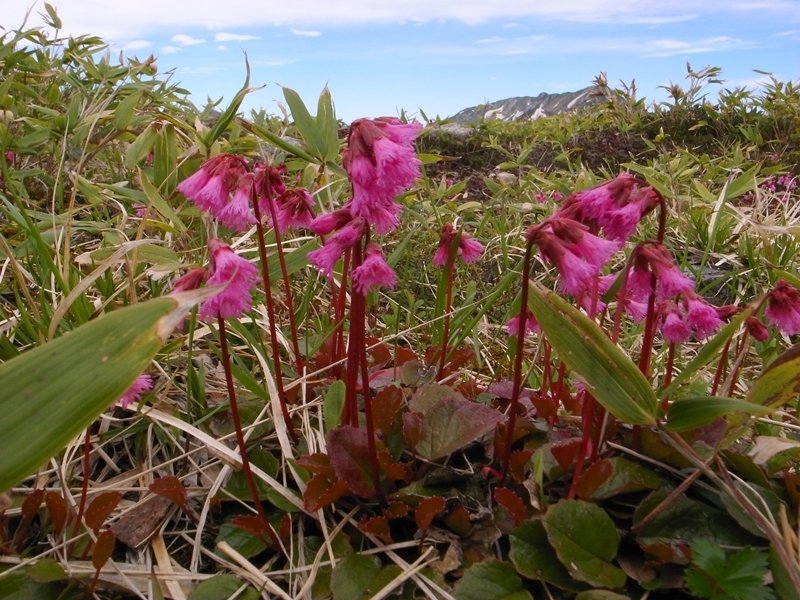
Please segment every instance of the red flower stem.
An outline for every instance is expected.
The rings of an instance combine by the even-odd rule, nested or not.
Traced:
[[[732,371],[729,377],[729,383],[726,395],[731,396],[735,387],[743,357],[744,352],[746,352],[748,346],[747,343],[748,334],[746,328],[739,343],[736,358],[733,365]]]
[[[366,296],[357,290],[353,290],[352,295],[353,310],[351,325],[355,330],[356,341],[354,345],[357,351],[361,372],[362,390],[370,465],[376,496],[381,503],[385,505],[385,497],[380,482],[380,475],[372,410],[366,347]],[[354,246],[354,266],[360,265],[362,261],[362,249],[361,240]]]
[[[669,386],[671,382],[674,366],[674,361],[676,344],[670,343],[668,347],[668,355],[666,369],[664,378],[663,389]],[[660,407],[662,414],[667,412],[668,404],[668,400],[666,397],[661,400]]]
[[[516,420],[516,416],[522,381],[522,361],[524,350],[524,343],[526,328],[529,285],[529,275],[533,242],[527,241],[522,270],[522,279],[521,300],[517,336],[517,340],[512,383],[512,396],[510,400],[501,471],[501,478],[505,479],[508,472],[511,450]]]
[[[348,338],[346,372],[346,400],[345,404],[351,425],[357,428],[359,427],[357,394],[358,374],[360,367],[360,351],[365,344],[359,338],[359,334],[364,325],[364,296],[358,293],[353,289],[351,293],[350,318],[349,322],[350,326]],[[351,268],[355,271],[361,264],[361,240],[352,248],[352,263]],[[362,381],[362,387],[368,385],[368,381]],[[342,293],[346,292],[344,287]]]
[[[277,334],[274,305],[271,290],[271,285],[264,238],[264,231],[257,197],[254,190],[252,198],[252,204],[256,221],[258,244],[262,275],[264,283],[266,303],[270,334],[270,341],[273,358],[276,385],[278,392],[282,415],[289,433],[295,443],[300,441],[292,424],[288,410],[281,366],[280,351]]]
[[[91,435],[90,428],[86,428],[84,442],[84,451],[82,461],[83,477],[79,507],[76,521],[72,535],[73,538],[77,537],[80,531],[81,521],[83,517],[86,505],[88,491],[90,467],[90,460],[91,444],[90,439]],[[72,544],[67,552],[68,556],[72,550]]]
[[[710,393],[710,396],[715,396],[717,392],[725,372],[725,368],[732,338],[729,338],[726,342],[720,357],[717,367],[714,379]]]
[[[344,338],[344,319],[347,295],[347,283],[350,260],[350,251],[349,249],[344,252],[341,280],[338,293],[336,297],[335,318],[336,326],[333,333],[333,351],[332,362],[336,364],[334,376],[340,376],[341,370],[341,365],[337,363],[345,353]]]
[[[450,330],[452,297],[453,270],[458,247],[460,240],[460,233],[456,233],[453,240],[450,245],[447,260],[445,264],[446,290],[444,312],[444,317],[441,343],[442,345],[438,371],[436,377],[436,381],[440,381],[443,376],[444,369],[448,351],[448,346]]]
[[[242,429],[241,422],[230,365],[230,356],[227,341],[225,319],[219,316],[218,320],[223,367],[225,372],[226,382],[230,403],[230,407],[242,463],[242,470],[258,515],[262,522],[276,549],[282,551],[281,544],[276,532],[268,521],[260,500],[255,480],[251,470]]]
[[[581,442],[578,452],[575,469],[572,481],[567,497],[569,499],[574,499],[576,494],[577,484],[581,474],[585,458],[590,449],[591,441],[591,433],[592,419],[596,403],[594,397],[590,394],[584,392],[581,414],[581,423],[582,427]]]
[[[277,252],[285,290],[286,304],[289,319],[289,323],[293,350],[295,354],[295,365],[299,376],[303,376],[304,364],[302,356],[300,352],[296,322],[290,281],[283,251],[281,234],[279,230],[275,204],[272,197],[272,192],[271,185],[267,177],[266,182],[268,194],[268,201],[275,239]],[[256,214],[256,219],[260,222],[260,215]]]

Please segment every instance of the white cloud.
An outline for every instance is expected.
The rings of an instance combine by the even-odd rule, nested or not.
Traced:
[[[219,45],[217,48],[217,49],[222,51],[227,50],[227,47],[224,45]]]
[[[169,45],[166,45],[161,48],[160,53],[163,54],[173,54],[179,52],[180,49],[177,47]]]
[[[704,39],[693,42],[669,39],[653,40],[646,44],[646,51],[642,56],[649,57],[667,57],[684,54],[691,54],[733,50],[755,48],[754,43],[726,36],[718,36]]]
[[[261,39],[257,36],[242,34],[219,33],[214,36],[215,41],[219,42],[242,41]]]
[[[322,33],[318,31],[310,30],[291,29],[291,33],[298,36],[309,37],[317,37],[322,35]]]
[[[800,2],[765,0],[674,0],[658,3],[639,0],[573,0],[566,2],[519,0],[436,0],[337,0],[307,0],[303,2],[255,3],[250,0],[227,0],[221,8],[218,0],[137,0],[135,11],[127,3],[104,0],[59,0],[57,8],[65,26],[64,33],[76,35],[90,33],[111,40],[121,40],[154,35],[156,30],[199,30],[228,31],[237,29],[280,25],[308,30],[323,26],[328,27],[374,23],[426,23],[443,19],[473,24],[496,20],[502,23],[525,23],[524,19],[548,22],[608,23],[613,25],[674,23],[693,19],[716,20],[730,18],[734,13],[741,19],[754,12],[788,23],[800,20]],[[3,5],[3,20],[7,27],[22,23],[29,2],[7,1]],[[34,26],[42,22],[35,10],[28,24]]]
[[[505,38],[499,37],[493,37],[491,38],[481,39],[476,42],[481,44],[486,43],[495,43],[505,41]]]
[[[793,35],[800,33],[800,30],[788,30],[790,31],[785,31],[773,34],[772,37],[790,36]]]
[[[207,40],[203,39],[196,39],[189,35],[185,34],[179,34],[172,37],[170,41],[178,43],[184,46],[189,46],[203,43]]]
[[[148,47],[152,45],[152,43],[146,40],[134,40],[122,46],[122,50],[125,51],[139,49]]]

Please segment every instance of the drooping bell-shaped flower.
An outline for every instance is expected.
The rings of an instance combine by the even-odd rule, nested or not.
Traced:
[[[277,228],[282,235],[290,228],[306,228],[310,226],[314,217],[314,200],[305,188],[289,189],[275,199],[276,210]]]
[[[324,274],[330,277],[337,262],[342,256],[346,250],[350,248],[360,240],[365,231],[366,223],[363,218],[357,218],[349,222],[345,225],[336,233],[327,239],[323,247],[308,253],[308,260],[314,265]]]
[[[684,300],[686,311],[686,322],[693,331],[698,339],[703,339],[716,332],[721,328],[722,322],[715,308],[702,298],[692,293],[686,293]]]
[[[200,309],[199,315],[204,319],[217,318],[237,318],[251,309],[252,303],[251,291],[259,279],[256,267],[245,259],[239,256],[226,244],[215,238],[211,238],[208,243],[210,258],[210,275],[207,281],[207,285],[212,286],[226,284],[226,287],[217,294],[204,302]]]
[[[144,374],[139,376],[123,395],[115,402],[113,406],[125,409],[130,405],[140,400],[142,395],[153,389],[153,382],[151,376],[146,374]]]
[[[370,290],[380,287],[394,288],[396,284],[396,274],[386,262],[382,248],[377,243],[368,243],[365,252],[365,257],[361,265],[353,270],[352,277],[355,289],[362,294],[366,294]]]
[[[199,171],[177,185],[177,189],[196,204],[198,208],[218,218],[229,202],[230,196],[237,187],[240,179],[247,171],[245,158],[228,154],[220,154],[205,162]]]
[[[524,333],[538,333],[542,330],[530,309],[526,309],[525,314]],[[517,337],[519,333],[521,316],[519,314],[507,321],[505,325],[505,330],[510,337]]]
[[[689,337],[691,333],[691,328],[685,321],[677,304],[670,300],[661,304],[660,309],[662,317],[661,330],[664,337],[668,342],[676,344],[685,342]]]
[[[682,293],[692,292],[694,288],[694,283],[678,269],[669,251],[662,245],[657,242],[637,247],[632,270],[629,275],[628,285],[632,292],[637,298],[645,299],[649,296],[651,276],[655,274],[657,285],[657,298],[661,301],[675,297]]]
[[[787,335],[793,335],[800,332],[800,292],[785,279],[779,279],[768,297],[767,304],[764,314],[769,321]]]

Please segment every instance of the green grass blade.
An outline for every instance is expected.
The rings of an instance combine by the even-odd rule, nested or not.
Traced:
[[[529,285],[529,305],[549,342],[569,368],[573,370],[584,383],[588,392],[613,415],[624,422],[641,425],[656,425],[657,397],[648,381],[626,354],[606,336],[597,324],[557,295],[532,282]]]
[[[667,419],[666,430],[680,432],[703,426],[721,417],[735,413],[763,416],[772,413],[773,409],[742,400],[724,397],[692,397],[678,400],[672,403],[667,410]]]

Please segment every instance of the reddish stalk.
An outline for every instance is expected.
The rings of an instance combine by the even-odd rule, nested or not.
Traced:
[[[714,379],[710,393],[710,396],[715,396],[717,392],[725,372],[725,368],[732,338],[729,338],[726,342],[717,365]]]
[[[333,296],[336,298],[335,315],[335,320],[336,326],[333,332],[332,353],[332,362],[337,363],[345,353],[344,338],[344,319],[347,295],[347,283],[350,259],[350,251],[349,249],[344,252],[341,281],[338,292],[338,296]],[[341,372],[341,365],[336,364],[334,376],[338,377]],[[335,284],[332,284],[335,291]]]
[[[438,371],[436,377],[436,381],[440,381],[443,376],[444,368],[448,352],[448,346],[450,330],[452,296],[453,270],[461,233],[456,233],[448,251],[448,256],[444,267],[446,280],[446,290],[445,303],[443,315],[444,317],[442,335],[442,345]]]
[[[288,410],[281,366],[280,351],[278,341],[273,298],[271,292],[271,285],[264,238],[264,231],[257,196],[254,189],[251,203],[253,207],[257,230],[258,244],[262,275],[264,282],[266,302],[270,333],[270,339],[275,375],[276,386],[278,391],[282,415],[289,433],[295,443],[300,441],[293,426]]]
[[[295,354],[295,363],[297,372],[299,376],[303,376],[304,364],[300,351],[293,303],[293,299],[290,282],[282,245],[282,239],[278,224],[277,216],[274,202],[272,196],[271,184],[269,182],[269,178],[266,178],[266,182],[268,194],[268,203],[270,210],[270,216],[272,221],[278,257],[285,290],[286,304],[288,313],[290,330],[292,342],[292,347]],[[260,215],[256,213],[256,219],[260,222]]]
[[[591,429],[596,400],[592,395],[584,392],[581,414],[581,443],[578,452],[575,469],[572,481],[567,497],[569,499],[574,499],[576,495],[576,487],[581,474],[586,455],[590,451],[591,443]]]
[[[529,284],[528,279],[529,275],[532,250],[532,243],[527,240],[522,270],[522,278],[521,301],[517,337],[517,342],[514,365],[512,385],[512,396],[510,400],[508,420],[507,420],[501,471],[501,478],[505,479],[508,472],[511,450],[516,420],[516,416],[521,389],[522,377],[522,361],[524,349],[524,343],[526,328]]]
[[[277,534],[268,521],[259,497],[255,480],[251,470],[242,429],[240,416],[237,403],[233,378],[230,367],[230,356],[227,341],[224,317],[219,317],[218,320],[223,367],[225,372],[226,382],[230,403],[231,413],[234,424],[237,442],[240,452],[243,473],[246,481],[258,515],[262,522],[276,549],[281,550],[281,545]]]
[[[674,367],[675,349],[676,345],[674,343],[670,343],[668,347],[668,355],[666,369],[664,378],[663,389],[669,386],[671,382]],[[668,406],[668,400],[666,397],[661,400],[660,409],[662,413],[666,413]]]

